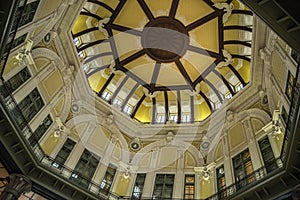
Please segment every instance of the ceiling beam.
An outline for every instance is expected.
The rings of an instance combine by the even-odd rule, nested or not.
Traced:
[[[232,10],[232,14],[242,14],[249,15],[253,16],[253,13],[251,11],[247,10]]]
[[[98,67],[89,73],[87,74],[86,75],[87,78],[96,73],[100,71],[105,69],[111,65],[103,65],[105,66]]]
[[[204,99],[208,106],[209,106],[211,113],[213,112],[213,109],[209,99],[201,90],[199,93]]]
[[[156,122],[156,98],[152,98],[152,124],[155,124]]]
[[[190,122],[193,123],[194,123],[195,119],[194,114],[194,109],[195,111],[194,106],[194,96],[190,96],[190,112],[191,110],[190,117]]]
[[[169,120],[169,106],[168,102],[169,102],[168,98],[168,94],[167,91],[164,91],[165,106],[165,122],[166,124]]]
[[[145,49],[143,49],[137,52],[132,55],[131,55],[123,60],[122,61],[121,60],[119,64],[120,66],[116,66],[117,68],[121,66],[125,66],[127,64],[138,58],[142,56],[146,53]]]
[[[176,12],[179,4],[179,0],[173,0],[172,3],[169,15],[170,18],[175,18]]]
[[[218,59],[216,60],[215,60],[212,64],[208,66],[205,70],[193,83],[193,86],[194,88],[197,84],[198,83],[202,81],[206,76],[214,70],[217,64],[217,63],[221,61],[222,60]]]
[[[113,23],[113,22],[116,18],[124,6],[126,2],[126,0],[120,0],[117,6],[114,11],[110,17],[110,19],[108,23],[106,24],[109,25]]]
[[[127,76],[125,76],[121,82],[117,87],[115,91],[114,91],[110,100],[111,104],[113,104],[114,100],[117,96],[121,89],[127,81],[129,77]]]
[[[133,109],[133,111],[130,116],[132,117],[130,118],[134,118],[136,113],[138,109],[141,105],[144,100],[145,100],[146,96],[144,93],[143,95]]]
[[[120,66],[119,70],[123,71],[124,73],[132,79],[134,80],[141,85],[143,85],[143,87],[147,88],[150,92],[151,90],[150,85],[148,84],[143,80],[135,74],[130,71],[127,69],[121,66]]]
[[[224,45],[228,45],[233,44],[241,45],[251,48],[251,43],[245,42],[246,41],[232,40],[226,40],[228,41],[224,41]]]
[[[203,48],[190,45],[188,45],[187,49],[190,51],[204,55],[216,58],[220,58],[220,55],[218,53],[205,49],[203,49]]]
[[[146,4],[144,0],[138,0],[138,2],[141,7],[146,15],[150,21],[153,21],[154,19],[154,17],[150,9],[147,4]]]
[[[127,27],[115,24],[111,24],[107,26],[109,27],[109,28],[123,32],[127,32],[125,33],[134,35],[142,37],[141,36],[143,35],[142,31],[141,31]]]
[[[233,25],[231,26],[224,26],[224,30],[232,30],[237,29],[246,31],[251,32],[252,32],[252,28],[251,28],[247,26]]]
[[[78,48],[77,49],[78,52],[82,51],[90,47],[100,44],[104,42],[109,42],[106,40],[97,40],[89,43],[85,43],[83,44]]]
[[[169,91],[174,90],[172,91],[185,90],[189,90],[190,88],[190,86],[186,85],[176,85],[172,86],[158,86],[153,89],[153,91]]]
[[[203,82],[204,82],[213,90],[217,97],[220,103],[221,102],[222,104],[223,100],[221,96],[220,93],[212,83],[206,79],[204,79]]]
[[[159,73],[161,67],[161,63],[157,62],[156,62],[153,74],[152,75],[150,86],[151,87],[151,92],[153,92],[152,90],[153,90],[156,84],[156,83]]]
[[[190,31],[200,26],[213,19],[217,17],[218,16],[218,12],[216,11],[214,12],[213,12],[198,20],[197,20],[194,22],[186,26],[186,30],[189,31]]]
[[[87,29],[86,29],[75,34],[72,34],[73,38],[82,36],[82,35],[95,31],[99,30],[98,29],[98,27],[92,27]]]
[[[218,11],[218,41],[219,39],[218,44],[219,55],[220,54],[222,58],[223,56],[223,54],[222,50],[224,49],[224,30],[223,19],[224,11],[222,10],[220,11]]]
[[[89,56],[84,60],[83,64],[87,64],[92,61],[98,58],[100,58],[106,56],[112,55],[112,52],[105,52],[103,53],[98,54],[90,56]]]
[[[98,93],[98,97],[101,97],[102,94],[105,90],[114,77],[115,75],[116,74],[111,74],[107,81],[106,81],[104,85],[100,90]]]
[[[181,121],[181,95],[179,89],[177,92],[177,123],[180,123]]]
[[[88,11],[84,8],[83,9],[87,11],[82,11],[81,10],[80,15],[88,16],[96,19],[99,20],[103,19],[103,18],[95,14]]]
[[[246,84],[246,83],[242,77],[234,67],[230,64],[228,66],[230,69],[239,80],[244,87]]]
[[[232,58],[237,58],[242,59],[246,61],[251,62],[251,59],[249,57],[241,55],[236,54],[232,54]]]
[[[176,65],[179,70],[187,83],[187,84],[190,88],[192,90],[194,89],[192,80],[190,78],[184,67],[178,58],[177,60],[176,58],[175,63]]]
[[[235,93],[231,87],[229,82],[224,78],[222,74],[221,74],[216,70],[214,68],[213,72],[221,79],[224,84],[228,89],[229,91],[232,95],[233,97],[235,94]]]
[[[133,88],[132,88],[130,92],[126,97],[121,107],[122,112],[123,111],[125,107],[128,103],[130,99],[138,87],[140,86],[139,83],[136,83]]]
[[[96,4],[104,8],[110,12],[113,13],[114,11],[115,10],[108,5],[104,3],[97,0],[88,0],[88,2]]]

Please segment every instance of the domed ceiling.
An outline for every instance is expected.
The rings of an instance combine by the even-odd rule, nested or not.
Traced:
[[[235,0],[130,0],[88,0],[84,5],[73,27],[72,32],[75,45],[85,73],[91,88],[99,97],[111,104],[117,106],[132,118],[143,123],[191,123],[204,120],[247,85],[250,80],[251,45],[252,35],[252,13],[243,5]]]

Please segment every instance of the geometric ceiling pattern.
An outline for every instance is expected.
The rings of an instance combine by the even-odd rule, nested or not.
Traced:
[[[119,106],[121,110],[132,118],[143,123],[191,123],[204,120],[227,100],[233,98],[250,80],[251,43],[252,37],[252,14],[246,7],[236,0],[126,0],[88,0],[84,5],[72,30],[75,45],[85,73],[92,89],[103,99],[113,105]]]

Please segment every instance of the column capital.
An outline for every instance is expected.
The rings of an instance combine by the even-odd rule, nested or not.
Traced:
[[[1,195],[0,198],[0,200],[17,200],[20,196],[23,193],[32,191],[31,190],[32,184],[31,180],[27,177],[23,175],[19,174],[10,174],[6,179],[8,183]]]

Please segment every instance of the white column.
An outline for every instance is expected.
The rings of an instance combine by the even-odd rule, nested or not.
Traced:
[[[143,191],[142,198],[147,198],[151,197],[155,180],[155,169],[158,155],[158,151],[156,150],[151,152],[151,159],[149,168],[149,172],[146,175],[144,187]]]
[[[200,199],[200,193],[201,181],[200,183],[201,179],[201,173],[199,169],[198,171],[198,167],[196,167],[194,168],[195,172],[195,197],[194,195],[195,199]]]
[[[227,132],[224,132],[224,134],[221,138],[222,145],[223,149],[224,158],[224,162],[225,180],[226,186],[228,186],[234,183],[234,175],[233,171],[231,158],[230,153],[229,147],[228,138]]]
[[[128,189],[126,195],[127,197],[132,196],[133,191],[135,182],[137,175],[137,173],[132,173],[130,176],[130,180]]]
[[[178,160],[177,161],[177,169],[174,182],[175,185],[174,186],[173,198],[183,199],[184,181],[184,152],[183,148],[179,147],[179,149],[177,151]]]
[[[251,160],[254,171],[258,169],[263,166],[263,164],[260,153],[258,152],[260,151],[257,143],[255,139],[253,127],[252,126],[250,117],[248,117],[242,121],[243,126],[245,130],[245,133],[247,138],[249,151],[251,156]]]

